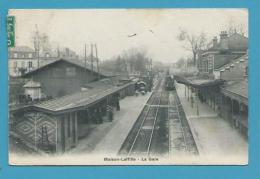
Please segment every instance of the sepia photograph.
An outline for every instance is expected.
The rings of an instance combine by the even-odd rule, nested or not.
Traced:
[[[8,52],[9,118],[9,144],[9,165],[248,165],[248,159],[248,30],[248,10],[240,8],[206,8],[130,9],[9,9],[6,23],[7,27]]]

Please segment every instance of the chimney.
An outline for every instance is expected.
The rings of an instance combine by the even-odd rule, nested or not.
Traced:
[[[221,31],[220,36],[220,46],[221,50],[227,50],[228,48],[228,40],[227,42],[228,36],[227,31]]]
[[[216,36],[213,38],[213,48],[216,48],[217,46],[218,40]]]
[[[220,40],[225,39],[228,37],[227,31],[221,31],[220,36]]]

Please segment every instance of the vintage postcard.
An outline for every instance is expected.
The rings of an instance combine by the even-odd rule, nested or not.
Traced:
[[[9,9],[7,24],[9,75],[9,164],[14,165],[213,165],[248,165],[248,9],[198,9]]]

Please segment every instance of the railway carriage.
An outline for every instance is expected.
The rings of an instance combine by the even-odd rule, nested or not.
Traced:
[[[169,74],[167,77],[166,75],[165,84],[165,89],[168,91],[175,90],[174,78],[172,78]]]

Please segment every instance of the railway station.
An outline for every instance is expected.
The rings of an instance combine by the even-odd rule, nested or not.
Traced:
[[[80,49],[66,47],[49,49],[45,48],[37,49],[38,38],[34,38],[34,43],[35,48],[23,46],[10,50],[9,95],[9,136],[10,150],[13,155],[32,152],[37,156],[41,156],[52,159],[73,157],[99,164],[128,164],[135,161],[131,164],[195,164],[207,161],[213,162],[213,158],[221,158],[219,163],[234,163],[239,155],[242,163],[247,161],[248,141],[248,50],[248,39],[243,33],[233,32],[218,29],[219,37],[207,39],[202,33],[195,38],[199,40],[188,40],[194,38],[192,33],[180,30],[177,40],[165,49],[157,47],[153,42],[166,43],[167,39],[152,39],[160,36],[156,30],[148,29],[140,32],[123,36],[123,32],[117,32],[111,37],[122,38],[120,43],[114,45],[120,47],[129,44],[129,49],[111,50],[114,46],[102,40],[95,42],[85,42]],[[133,40],[140,37],[147,38],[146,46],[155,45],[147,49],[135,45],[144,40]],[[186,44],[193,47],[189,54],[181,50],[181,46]],[[36,27],[35,37],[41,34]],[[181,53],[172,53],[172,47]],[[107,34],[100,34],[103,39],[107,38]],[[98,28],[88,28],[98,33]],[[101,42],[99,51],[96,43]],[[93,40],[98,37],[94,32]],[[108,50],[101,49],[107,45]],[[164,27],[165,31],[172,28]]]

